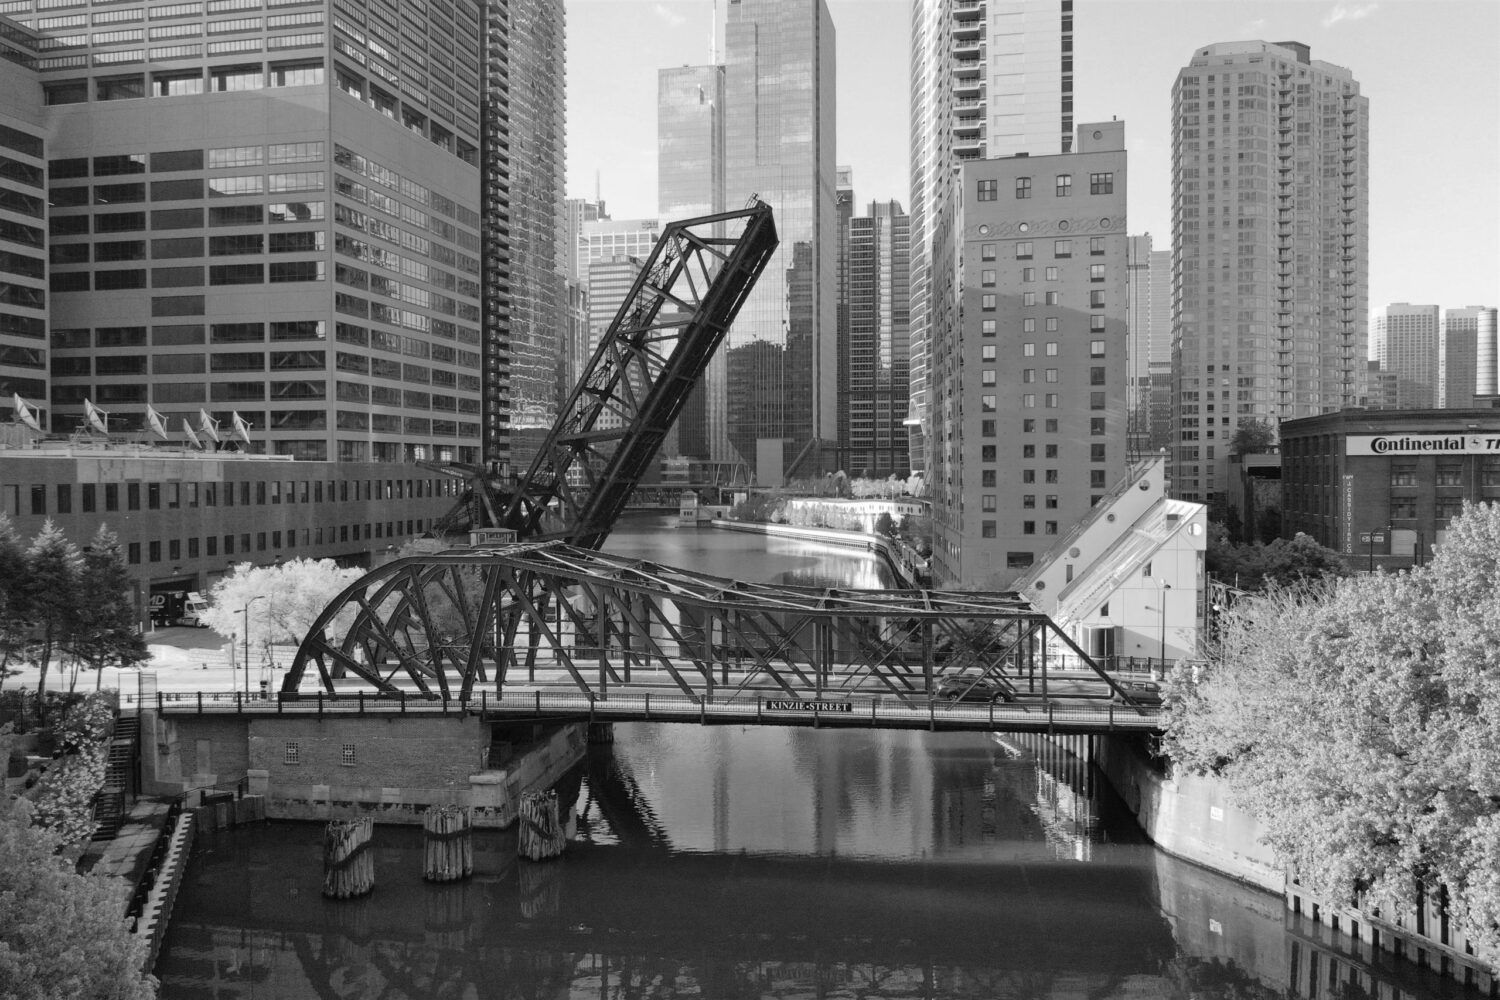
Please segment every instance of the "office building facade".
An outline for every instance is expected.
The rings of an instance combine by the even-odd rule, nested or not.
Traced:
[[[1128,379],[1126,168],[1123,122],[1080,125],[1073,153],[966,162],[962,171],[963,194],[950,232],[939,229],[934,246],[952,248],[953,260],[935,259],[935,274],[954,274],[954,295],[936,300],[929,381],[936,417],[929,451],[934,518],[934,577],[941,585],[1005,588],[1078,521],[1127,471]]]
[[[1396,303],[1377,309],[1370,319],[1368,352],[1370,360],[1377,363],[1380,371],[1393,376],[1395,393],[1386,405],[1398,409],[1431,409],[1436,406],[1439,391],[1440,313],[1439,306]]]
[[[1170,372],[1171,302],[1171,251],[1154,249],[1150,233],[1129,237],[1127,272],[1128,277],[1129,373],[1129,450],[1132,460],[1157,453],[1168,444],[1168,432],[1153,434],[1152,414],[1163,405],[1169,406],[1170,379],[1158,379],[1151,366],[1165,364]]]
[[[905,479],[910,473],[905,421],[909,387],[909,289],[910,261],[909,220],[898,201],[871,202],[865,215],[847,218],[841,242],[841,370],[840,385],[841,465],[850,475],[884,479],[893,475]]]
[[[658,72],[657,138],[658,144],[658,216],[665,223],[720,213],[726,210],[724,139],[725,66],[714,64],[663,69]],[[724,462],[734,461],[727,425],[728,411],[726,345],[714,354],[700,380],[687,399],[675,425],[678,445],[683,455]]]
[[[1304,44],[1254,42],[1217,43],[1197,50],[1173,85],[1174,372],[1177,407],[1173,424],[1173,489],[1182,499],[1207,500],[1224,488],[1230,442],[1239,423],[1252,419],[1274,423],[1358,404],[1364,392],[1367,327],[1369,109],[1350,70],[1313,59]]]
[[[755,467],[761,485],[776,485],[789,476],[820,475],[836,457],[837,415],[837,223],[835,201],[835,38],[833,24],[824,0],[730,0],[725,30],[724,123],[725,199],[734,208],[755,194],[774,208],[780,245],[763,276],[745,301],[725,344],[726,432],[733,458]]]
[[[1494,364],[1496,340],[1496,311],[1495,307],[1470,306],[1444,310],[1439,345],[1437,407],[1461,409],[1473,406],[1480,395],[1495,396],[1499,387],[1494,385]],[[1483,389],[1480,385],[1480,353],[1486,356],[1487,377]]]
[[[911,381],[908,426],[912,469],[926,469],[933,414],[929,386],[930,325],[936,311],[931,242],[955,196],[955,167],[970,160],[1021,154],[1046,155],[1070,151],[1073,135],[1073,45],[1074,17],[1072,0],[916,0],[911,9],[911,184],[910,207],[912,256]]]
[[[85,428],[152,435],[152,415],[178,440],[240,428],[249,448],[311,460],[397,462],[428,458],[477,460],[480,435],[480,336],[478,175],[477,6],[461,4],[402,15],[375,0],[334,14],[320,3],[254,17],[218,17],[195,4],[126,9],[104,4],[59,18],[12,8],[16,19],[42,30],[36,72],[46,125],[52,431]],[[119,28],[75,35],[72,23],[87,17]]]

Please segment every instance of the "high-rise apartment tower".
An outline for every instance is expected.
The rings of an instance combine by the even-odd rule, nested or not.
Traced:
[[[931,269],[932,243],[943,212],[955,196],[955,168],[967,161],[1025,153],[1043,155],[1070,151],[1073,135],[1073,0],[915,0],[912,7],[910,72],[911,228],[911,385],[908,417],[912,469],[928,468],[927,440],[933,418],[929,388],[929,339],[935,286]]]
[[[1394,398],[1383,400],[1393,409],[1428,409],[1436,407],[1439,391],[1440,311],[1438,305],[1414,305],[1406,303],[1394,303],[1377,310],[1370,319],[1368,353],[1369,360],[1377,362],[1380,371],[1393,376]]]
[[[1251,41],[1213,44],[1197,50],[1173,86],[1174,375],[1177,405],[1173,423],[1173,491],[1182,499],[1205,500],[1225,490],[1229,444],[1239,423],[1253,418],[1273,423],[1357,404],[1363,394],[1366,350],[1368,243],[1368,102],[1348,69],[1312,59],[1305,44]]]

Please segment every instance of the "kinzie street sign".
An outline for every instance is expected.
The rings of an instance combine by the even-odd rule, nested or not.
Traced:
[[[852,703],[844,701],[821,701],[796,699],[794,700],[773,700],[765,703],[766,710],[771,711],[830,712],[837,713],[852,713]]]

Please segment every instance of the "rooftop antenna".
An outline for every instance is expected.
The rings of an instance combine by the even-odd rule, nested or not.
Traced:
[[[596,196],[595,200],[596,206],[601,200],[601,194],[600,171],[596,168]]]
[[[717,0],[713,0],[713,14],[710,33],[710,65],[717,65]]]

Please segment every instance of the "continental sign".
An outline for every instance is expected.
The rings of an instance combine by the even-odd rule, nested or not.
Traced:
[[[830,713],[852,713],[852,703],[843,701],[792,700],[772,700],[765,703],[766,710],[773,711],[788,711]]]
[[[1349,435],[1346,440],[1346,455],[1386,455],[1405,456],[1428,455],[1500,455],[1500,431],[1491,431],[1484,434],[1403,434],[1381,435]]]

